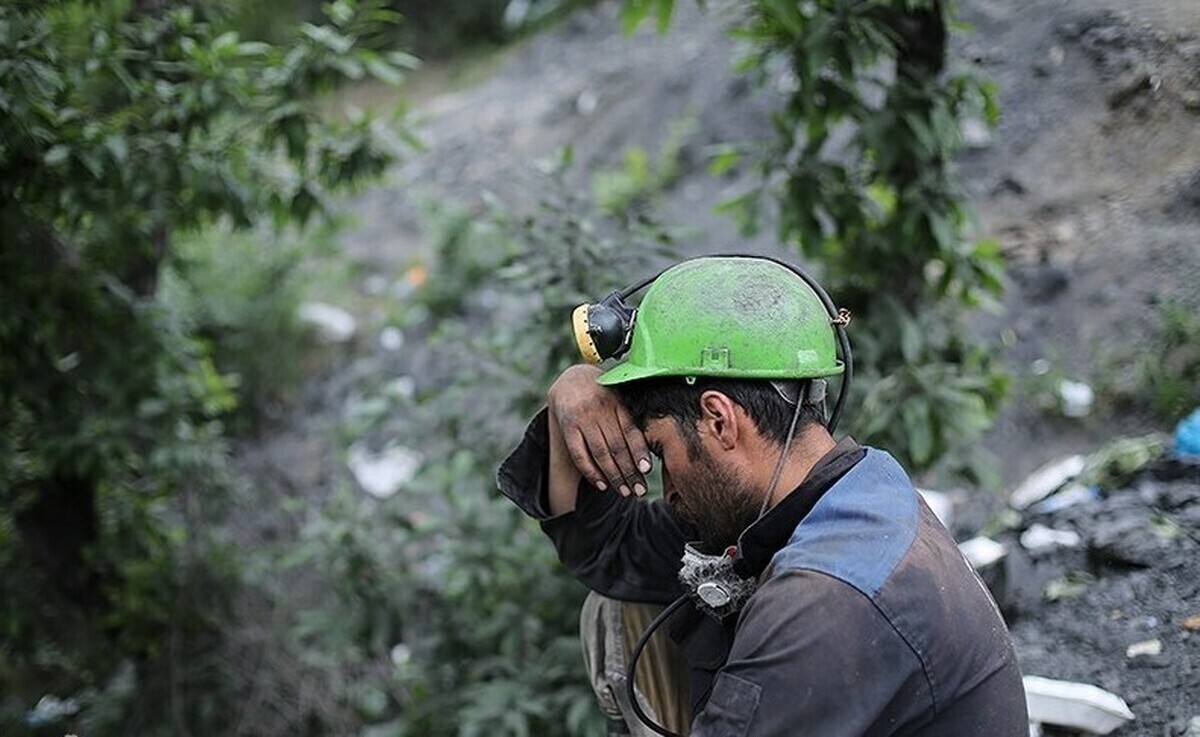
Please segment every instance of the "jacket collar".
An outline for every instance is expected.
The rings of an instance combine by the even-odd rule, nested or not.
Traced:
[[[742,577],[759,577],[772,558],[787,542],[796,528],[812,509],[824,493],[865,456],[867,450],[847,436],[819,460],[799,486],[743,532],[738,541],[738,558],[733,569]]]

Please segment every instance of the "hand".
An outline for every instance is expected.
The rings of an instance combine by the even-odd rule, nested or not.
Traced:
[[[613,391],[595,382],[601,370],[594,366],[581,364],[570,367],[561,373],[548,392],[548,406],[552,421],[556,424],[571,461],[582,476],[598,489],[615,488],[623,496],[644,495],[647,487],[644,475],[652,469],[651,457],[644,436]]]

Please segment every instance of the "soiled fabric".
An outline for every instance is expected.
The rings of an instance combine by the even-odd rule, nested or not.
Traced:
[[[635,602],[622,602],[591,591],[582,606],[580,626],[585,665],[591,685],[608,723],[608,734],[636,737],[657,737],[657,733],[641,723],[631,705],[628,689],[627,668],[634,644],[647,626],[663,609],[660,605]],[[636,677],[636,691],[642,708],[657,723],[678,734],[686,733],[690,728],[692,716],[689,703],[679,695],[688,692],[686,666],[677,646],[663,632],[651,639],[639,659]]]
[[[1024,737],[1028,732],[1024,693],[1008,632],[990,596],[899,466],[888,454],[846,440],[821,459],[802,484],[741,536],[739,574],[759,577],[759,587],[740,614],[718,622],[686,604],[667,626],[691,669],[692,735],[942,736]],[[667,603],[681,594],[677,576],[682,548],[690,533],[667,504],[603,493],[581,482],[575,511],[552,518],[547,512],[547,424],[544,410],[531,423],[521,444],[502,464],[498,476],[500,491],[541,524],[568,570],[593,591],[621,600]]]

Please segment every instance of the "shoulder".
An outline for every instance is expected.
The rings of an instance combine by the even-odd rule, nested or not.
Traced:
[[[919,509],[918,496],[908,476],[894,459],[884,451],[868,448],[866,456],[829,489],[796,528],[788,542],[775,556],[768,570],[768,575],[774,576],[797,570],[817,571],[841,580],[870,597],[875,595],[912,545],[918,531]]]

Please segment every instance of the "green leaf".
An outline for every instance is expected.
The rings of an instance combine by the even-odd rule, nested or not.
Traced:
[[[66,162],[70,156],[71,152],[70,148],[64,144],[56,144],[49,149],[43,157],[43,160],[47,166],[56,167]]]
[[[397,86],[401,84],[403,80],[403,75],[396,67],[376,57],[370,57],[365,60],[364,64],[366,69],[371,76],[380,81],[391,86]]]
[[[660,35],[666,33],[669,28],[673,14],[674,6],[674,0],[657,0],[656,23],[657,30]]]
[[[674,0],[625,0],[620,13],[623,32],[627,34],[633,33],[637,28],[653,11],[655,15],[657,32],[663,35],[668,29],[673,16]]]
[[[903,406],[901,412],[908,450],[917,466],[924,466],[933,458],[934,438],[929,406],[924,399],[914,397],[908,399]]]
[[[916,321],[905,316],[900,319],[900,340],[902,355],[906,364],[911,365],[918,365],[918,361],[921,355],[922,339],[920,330]]]
[[[724,146],[717,149],[710,161],[708,167],[708,173],[712,176],[717,177],[722,175],[734,168],[740,161],[742,157],[742,152],[731,146]]]

